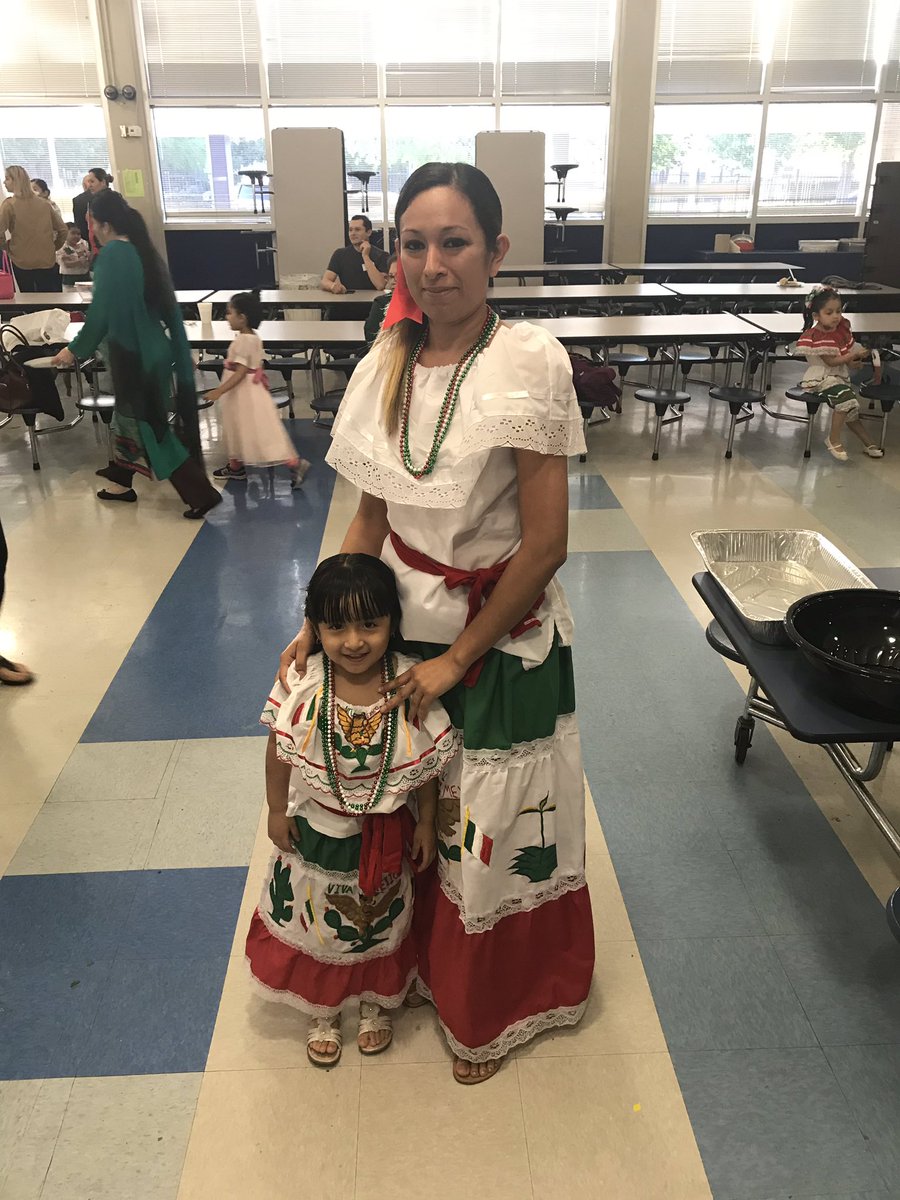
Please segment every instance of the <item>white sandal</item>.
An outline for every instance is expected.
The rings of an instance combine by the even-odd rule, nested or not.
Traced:
[[[357,1043],[360,1053],[365,1056],[373,1056],[383,1053],[391,1045],[393,1038],[392,1018],[389,1014],[381,1009],[379,1005],[372,1003],[360,1002],[360,1018]],[[387,1032],[391,1035],[383,1042],[373,1047],[365,1047],[359,1043],[359,1039],[363,1034]]]
[[[315,1017],[311,1019],[307,1039],[307,1054],[310,1061],[314,1065],[322,1067],[329,1067],[337,1064],[341,1057],[342,1051],[342,1035],[338,1016],[335,1023],[325,1017]],[[316,1042],[327,1042],[334,1043],[336,1049],[330,1053],[313,1050],[311,1045]]]
[[[875,444],[870,444],[865,447],[865,453],[871,458],[877,459],[884,457],[884,452],[880,447]]]

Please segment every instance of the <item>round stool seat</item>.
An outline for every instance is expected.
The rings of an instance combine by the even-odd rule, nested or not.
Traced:
[[[553,213],[558,221],[565,221],[570,214],[579,211],[577,207],[565,205],[547,205],[546,208]]]
[[[376,172],[373,170],[356,170],[348,172],[349,176],[358,180],[363,183],[367,183],[375,176]]]
[[[691,364],[711,362],[713,357],[708,351],[696,350],[681,350],[678,355],[678,362]]]
[[[565,178],[570,170],[575,169],[580,165],[576,163],[560,163],[556,164],[551,164],[551,169],[555,171],[560,178]]]
[[[718,622],[714,620],[707,625],[705,633],[706,639],[710,646],[720,655],[740,665],[744,665],[744,661]]]
[[[691,398],[689,392],[673,389],[637,388],[634,394],[637,400],[666,408],[672,406],[682,406],[690,402]]]
[[[101,413],[111,411],[115,408],[115,397],[111,395],[101,395],[96,397],[92,395],[86,395],[79,399],[75,398],[75,407],[85,412],[94,412]]]
[[[860,395],[867,399],[877,401],[881,404],[883,411],[890,412],[894,404],[900,401],[900,385],[888,383],[875,384],[871,383],[863,383],[859,389]]]
[[[639,353],[623,352],[611,352],[605,359],[607,364],[627,367],[646,364],[650,361],[648,355]]]
[[[725,402],[730,406],[741,407],[763,402],[766,398],[765,393],[754,389],[735,386],[715,386],[710,389],[709,394],[711,398]]]

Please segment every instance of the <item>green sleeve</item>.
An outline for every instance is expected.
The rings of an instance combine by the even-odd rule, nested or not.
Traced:
[[[87,311],[87,318],[81,331],[69,345],[70,350],[79,360],[91,357],[108,334],[116,289],[115,255],[107,258],[109,246],[97,258],[94,273],[94,285],[92,301]]]

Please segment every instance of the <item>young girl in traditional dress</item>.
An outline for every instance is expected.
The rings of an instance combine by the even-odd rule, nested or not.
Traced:
[[[389,1010],[401,1005],[416,974],[416,950],[412,934],[413,872],[424,870],[435,859],[437,776],[458,750],[458,737],[444,709],[436,704],[422,720],[409,720],[403,707],[383,713],[383,684],[416,662],[391,648],[400,623],[400,603],[392,570],[367,554],[339,554],[320,563],[308,585],[306,616],[316,634],[318,651],[309,658],[305,675],[290,671],[287,691],[277,681],[260,720],[270,729],[266,766],[269,835],[276,847],[245,947],[251,971],[270,997],[279,998],[309,1013],[308,1056],[315,1065],[333,1066],[341,1056],[340,1011],[349,1000],[360,1000],[359,1048],[366,1056],[383,1052],[393,1039]]]
[[[841,299],[837,291],[829,287],[816,287],[807,297],[804,309],[804,331],[797,343],[797,348],[810,362],[800,386],[823,397],[832,411],[831,427],[824,446],[837,461],[846,462],[849,456],[840,439],[845,425],[862,443],[868,457],[883,458],[883,451],[870,441],[862,426],[859,399],[850,382],[850,369],[869,356],[869,351],[855,342],[850,323],[843,314]]]
[[[285,465],[289,466],[292,490],[300,487],[311,464],[298,455],[272,401],[264,366],[264,346],[256,331],[262,319],[262,308],[257,293],[246,292],[233,295],[226,314],[230,327],[237,335],[229,347],[225,368],[229,374],[218,387],[206,394],[213,401],[221,400],[220,410],[228,464],[212,472],[215,478],[229,480],[246,480],[246,465],[267,466]]]

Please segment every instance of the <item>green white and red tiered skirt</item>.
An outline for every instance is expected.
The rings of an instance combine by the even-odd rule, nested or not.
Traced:
[[[449,1045],[459,1057],[475,1063],[502,1056],[541,1032],[578,1023],[588,999],[594,963],[593,925],[585,874],[585,796],[570,647],[561,646],[557,637],[545,662],[527,672],[518,658],[491,649],[474,688],[459,685],[441,699],[455,726],[464,733],[464,749],[443,771],[439,798],[437,870],[417,880],[414,918],[421,990],[433,1000]],[[427,659],[445,652],[445,646],[416,642],[409,651]]]

